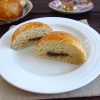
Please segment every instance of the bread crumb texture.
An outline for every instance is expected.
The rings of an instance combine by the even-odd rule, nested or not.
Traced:
[[[35,56],[36,56],[48,59],[57,60],[65,62],[68,62],[74,64],[81,64],[85,63],[86,59],[86,53],[82,45],[78,39],[72,35],[69,35],[71,34],[65,32],[61,32],[55,31],[56,32],[52,32],[46,35],[40,39],[38,43],[34,49]]]
[[[52,32],[52,31],[51,27],[43,23],[39,22],[30,22],[28,23],[27,23],[21,26],[14,32],[12,37],[11,46],[12,48],[17,50],[18,49],[22,49],[36,44],[39,39],[45,35],[51,32]]]

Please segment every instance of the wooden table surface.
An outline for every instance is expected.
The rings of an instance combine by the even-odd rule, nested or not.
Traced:
[[[100,33],[100,0],[93,0],[95,6],[93,10],[89,12],[81,14],[76,14],[72,15],[59,13],[54,11],[48,7],[48,3],[53,0],[31,0],[34,6],[31,12],[31,14],[30,12],[27,16],[20,20],[16,22],[13,22],[13,23],[1,26],[0,27],[0,37],[8,30],[11,25],[16,25],[22,22],[32,19],[42,17],[48,17],[52,16],[59,17],[71,18],[77,20],[83,19],[87,19],[91,27],[92,27]],[[79,98],[67,99],[65,98],[64,100],[66,99],[67,100],[85,100],[83,99],[88,100],[100,100],[100,97],[90,97],[86,98]]]

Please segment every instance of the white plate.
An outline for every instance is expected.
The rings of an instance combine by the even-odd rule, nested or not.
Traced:
[[[71,11],[67,11],[62,8],[62,6],[56,7],[51,3],[53,2],[50,2],[48,6],[52,9],[58,12],[64,13],[67,14],[77,14],[87,12],[93,9],[94,7],[94,5],[91,1],[90,4],[87,8],[79,10]]]
[[[4,35],[1,39],[0,44],[0,73],[3,78],[10,83],[15,86],[24,90],[40,93],[47,93],[51,94],[54,93],[58,93],[67,92],[81,87],[87,84],[96,78],[100,73],[100,54],[99,56],[100,50],[100,41],[100,37],[97,32],[90,27],[82,23],[71,19],[54,17],[48,17],[44,18],[39,18],[28,21],[18,25],[11,29],[7,32]],[[32,51],[34,47],[30,47],[22,50],[16,51],[10,48],[11,38],[12,35],[15,30],[20,26],[28,22],[33,22],[36,21],[43,22],[49,25],[53,28],[53,30],[70,32],[72,34],[78,38],[82,43],[86,51],[87,57],[86,63],[81,65],[77,65],[60,62],[56,61],[52,61],[44,59],[35,58],[32,52]]]

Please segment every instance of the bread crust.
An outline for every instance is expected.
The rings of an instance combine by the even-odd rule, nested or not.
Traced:
[[[65,43],[69,43],[74,45],[81,49],[83,52],[83,48],[80,42],[77,38],[70,34],[66,32],[54,31],[46,35],[42,38],[40,40],[38,44],[36,45],[40,45],[48,41],[60,41]]]
[[[22,16],[23,12],[23,9],[20,3],[18,2],[20,1],[14,0],[0,0],[0,19],[6,21],[10,21],[19,17]]]
[[[52,30],[49,26],[43,23],[39,22],[31,22],[27,23],[19,27],[14,33],[12,37],[12,43],[16,38],[17,36],[21,34],[21,33],[26,31],[27,30],[38,28],[43,27],[46,29],[49,28]]]

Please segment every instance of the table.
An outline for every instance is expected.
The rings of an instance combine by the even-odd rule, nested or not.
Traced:
[[[100,0],[93,0],[95,6],[93,10],[89,12],[81,14],[76,14],[72,15],[59,13],[54,11],[48,7],[48,3],[53,0],[31,0],[34,6],[31,12],[31,14],[30,12],[27,16],[20,20],[16,22],[15,22],[5,25],[0,26],[0,37],[8,30],[11,25],[16,25],[20,23],[28,20],[31,19],[42,17],[48,17],[52,16],[59,17],[71,18],[77,20],[83,19],[87,19],[91,27],[92,27],[100,33]],[[95,97],[83,98],[74,98],[66,99],[66,98],[63,100],[85,100],[83,99],[88,100],[100,100],[100,95],[99,97]]]

